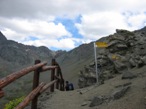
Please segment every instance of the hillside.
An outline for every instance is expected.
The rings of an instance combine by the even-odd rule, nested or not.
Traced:
[[[94,53],[93,42],[86,44],[81,45],[72,50],[68,52],[64,51],[52,51],[47,48],[43,46],[39,47],[24,45],[17,42],[11,40],[7,40],[7,39],[0,31],[0,65],[1,63],[0,70],[0,78],[4,77],[12,72],[33,64],[35,59],[39,59],[42,61],[48,61],[49,65],[52,58],[56,58],[57,62],[60,64],[62,71],[65,80],[68,80],[74,83],[75,88],[82,88],[90,86],[96,83],[95,65],[94,58]],[[120,75],[124,78],[136,78],[137,72],[136,72],[134,76],[133,72],[137,71],[140,69],[145,67],[146,63],[146,27],[132,32],[125,30],[116,30],[116,33],[102,38],[97,41],[100,42],[106,42],[109,46],[106,48],[97,48],[98,74],[99,72],[99,84],[102,89],[100,90],[104,90],[104,85],[106,86],[107,81],[113,81],[115,82],[122,81],[118,79],[114,80],[114,78],[120,77]],[[5,89],[8,93],[6,94],[5,98],[1,99],[0,106],[4,105],[8,101],[16,97],[24,95],[30,91],[32,86],[32,75],[30,74],[25,77],[20,79],[14,83],[10,85]],[[40,79],[48,81],[49,75],[44,73]],[[131,80],[135,82],[136,79]]]
[[[40,96],[39,101],[38,109],[84,109],[145,109],[146,107],[146,74],[145,69],[146,71],[146,66],[139,69],[135,69],[129,70],[133,73],[137,75],[137,78],[131,79],[122,79],[122,74],[117,75],[115,78],[105,81],[105,84],[99,86],[95,85],[92,85],[92,86],[80,89],[77,89],[73,91],[66,91],[64,92],[57,90],[56,89],[54,93],[50,93],[47,91]]]
[[[39,47],[24,45],[20,43],[11,40],[7,40],[7,39],[0,31],[0,78],[4,77],[9,74],[11,73],[19,70],[30,65],[33,65],[35,60],[38,59],[39,59],[42,61],[48,61],[48,63],[49,65],[52,59],[52,58],[63,55],[61,54],[66,52],[64,51],[52,51],[47,48],[48,47],[43,46]],[[30,75],[25,76],[13,83],[9,85],[5,89],[7,93],[5,97],[4,98],[0,100],[0,107],[6,103],[8,101],[13,99],[14,98],[24,95],[30,91],[32,87],[32,74],[28,74]],[[41,79],[46,80],[48,80],[49,76],[47,75],[42,74]]]

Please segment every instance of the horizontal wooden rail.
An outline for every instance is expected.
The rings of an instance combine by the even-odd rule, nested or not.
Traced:
[[[52,81],[49,83],[45,85],[45,83],[42,83],[29,94],[23,101],[24,102],[22,102],[14,109],[22,109],[26,107],[35,97],[36,95],[37,97],[37,95],[42,93],[50,87],[51,87],[51,85],[56,83],[58,80],[56,79],[57,80]]]
[[[59,80],[60,82],[61,78],[55,75],[55,78]]]
[[[56,84],[56,88],[61,90],[64,91],[64,81],[60,66],[59,65],[55,60],[56,59],[52,59],[52,63],[51,66],[44,66],[48,63],[46,62],[42,62],[42,64],[40,60],[35,60],[35,65],[31,66],[28,67],[21,70],[17,72],[12,73],[9,75],[1,79],[0,80],[0,98],[4,96],[4,93],[3,88],[17,79],[33,71],[34,71],[33,85],[33,89],[31,93],[30,91],[30,94],[25,98],[23,102],[18,105],[15,109],[22,109],[26,107],[30,102],[32,102],[31,109],[37,109],[37,106],[38,96],[47,89],[50,88],[50,91],[53,92],[54,92],[54,87]],[[49,71],[47,70],[51,70],[51,82],[47,84],[43,83],[42,83],[39,85],[40,72]]]
[[[47,71],[50,70],[57,68],[57,66],[43,66],[41,70],[41,72]]]
[[[34,70],[47,64],[46,62],[42,62],[44,63],[37,64],[26,68],[21,70],[22,71],[15,72],[11,74],[6,77],[2,78],[0,81],[0,89],[1,89],[9,84],[19,78],[31,72],[31,71],[35,71]]]
[[[44,92],[46,90],[58,81],[57,79],[55,80],[54,80],[44,86],[43,87],[40,91],[40,93]]]
[[[14,109],[22,109],[26,107],[35,97],[37,95],[38,95],[43,86],[45,86],[45,83],[41,83],[38,87],[33,90],[23,101],[24,102],[22,102]]]

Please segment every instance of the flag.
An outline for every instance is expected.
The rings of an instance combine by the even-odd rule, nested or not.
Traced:
[[[105,42],[95,42],[96,46],[100,48],[103,48],[108,47],[108,44]]]

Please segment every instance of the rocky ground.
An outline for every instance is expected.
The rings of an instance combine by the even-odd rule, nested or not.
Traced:
[[[105,81],[105,83],[99,86],[95,85],[92,85],[92,86],[80,89],[77,89],[73,91],[67,91],[69,92],[64,91],[64,92],[56,90],[52,94],[46,91],[45,93],[40,96],[39,100],[39,109],[146,109],[146,68],[145,66],[138,69],[135,68],[128,71],[129,72],[134,75],[135,75],[135,77],[130,79],[124,78],[122,80],[123,74],[117,74],[116,77],[113,78]]]

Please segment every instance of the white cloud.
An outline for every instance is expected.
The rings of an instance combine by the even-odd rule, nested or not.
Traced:
[[[88,14],[94,12],[94,13],[98,12],[109,11],[144,11],[146,8],[145,3],[146,5],[146,1],[144,0],[42,0],[44,1],[39,0],[35,1],[37,0],[13,0],[13,2],[10,0],[1,0],[0,3],[0,10],[1,16],[9,17],[11,18],[15,16],[15,17],[26,18],[38,18],[40,19],[45,18],[48,16],[68,16],[72,17],[76,16],[80,14]]]
[[[145,24],[146,20],[146,14],[144,13],[135,13],[133,14],[128,17],[127,18],[127,23],[132,27],[137,29],[138,28],[143,27],[141,26],[146,26]]]
[[[124,22],[124,18],[120,13],[112,12],[101,12],[97,13],[85,15],[82,16],[81,23],[77,23],[76,26],[79,30],[80,34],[81,34],[87,39],[93,39],[95,40],[100,38],[106,35],[114,33],[116,28],[126,28],[127,26],[126,22]]]
[[[25,40],[26,35],[21,33],[17,33],[17,32],[8,28],[4,28],[2,31],[2,32],[7,38],[7,39],[11,40],[20,41]]]
[[[23,42],[28,45],[43,46],[41,45],[46,46],[50,48],[54,47],[60,49],[64,49],[69,50],[74,48],[75,46],[75,42],[76,41],[72,40],[72,38],[68,38],[64,39],[59,39],[61,40],[53,39],[48,39],[42,40],[44,39],[40,40],[30,41]]]
[[[71,33],[69,33],[61,23],[56,24],[52,22],[43,21],[39,20],[34,20],[18,19],[8,19],[0,18],[0,22],[3,26],[4,27],[6,28],[1,31],[8,37],[6,38],[19,41],[23,42],[22,41],[26,39],[28,38],[26,37],[33,36],[34,36],[38,38],[39,39],[45,39],[47,38],[52,39],[61,38],[65,36],[71,37]]]
[[[128,18],[126,14],[124,15],[121,13],[115,12],[111,12],[108,11],[104,12],[100,12],[91,14],[83,15],[82,14],[81,23],[77,23],[75,24],[78,29],[79,29],[79,33],[85,37],[83,38],[94,40],[96,40],[104,36],[106,36],[114,33],[116,29],[125,29],[133,31],[131,30],[139,29],[144,26],[144,22],[146,22],[146,14],[144,13],[140,13],[132,15],[128,15]]]
[[[44,1],[38,0],[13,0],[13,2],[10,0],[0,0],[0,30],[5,34],[7,38],[28,44],[41,45],[45,45],[49,47],[57,47],[61,49],[70,49],[75,47],[76,43],[83,43],[88,42],[99,39],[100,37],[108,35],[114,33],[116,29],[124,29],[133,30],[138,29],[146,25],[146,0],[42,0]],[[81,23],[75,23],[75,25],[84,39],[80,38],[73,38],[74,34],[70,33],[62,23],[55,24],[54,21],[57,17],[73,19],[80,15],[81,17]],[[28,36],[34,36],[38,40],[28,40],[32,38]]]
[[[93,40],[85,40],[87,39],[83,40],[85,39],[73,38],[63,38],[59,40],[55,39],[45,39],[30,41],[31,40],[22,42],[27,45],[43,46],[47,46],[49,48],[53,48],[51,47],[65,50],[69,50],[72,49],[76,47],[76,43],[88,43],[92,41]]]

